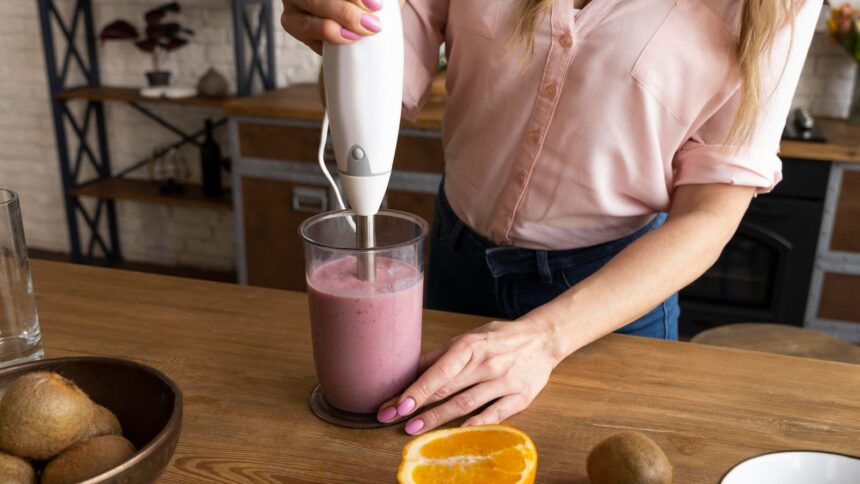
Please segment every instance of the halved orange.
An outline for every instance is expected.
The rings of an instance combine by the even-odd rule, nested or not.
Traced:
[[[458,483],[530,484],[534,482],[537,465],[537,451],[532,441],[525,433],[506,425],[487,425],[437,430],[415,438],[404,447],[397,480],[402,484]]]

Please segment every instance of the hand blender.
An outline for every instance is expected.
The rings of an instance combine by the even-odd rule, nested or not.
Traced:
[[[382,32],[347,45],[324,44],[323,67],[328,113],[323,119],[321,144],[318,156],[322,170],[341,203],[338,188],[328,173],[323,155],[329,120],[340,179],[353,211],[322,212],[305,220],[300,228],[305,248],[306,272],[315,366],[319,384],[311,394],[309,406],[314,415],[327,422],[351,428],[377,428],[395,423],[376,419],[381,404],[404,390],[417,377],[421,351],[424,240],[428,229],[426,222],[414,215],[380,209],[390,178],[399,130],[402,98],[404,49],[399,0],[382,0],[383,8],[376,12],[382,24]]]
[[[403,65],[404,53],[402,24],[399,0],[383,0],[383,8],[375,13],[380,19],[382,31],[347,45],[323,44],[323,70],[327,107],[336,159],[341,182],[356,218],[357,247],[370,249],[375,246],[374,217],[381,205],[389,182],[400,124],[403,83]],[[376,264],[374,254],[369,251],[358,259],[358,278],[372,282],[375,278]]]

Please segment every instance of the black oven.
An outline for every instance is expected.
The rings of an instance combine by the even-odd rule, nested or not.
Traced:
[[[772,322],[796,325],[802,325],[806,306],[823,210],[830,163],[818,161],[783,159],[783,180],[772,193],[754,199],[736,234],[727,246],[718,261],[700,278],[681,292],[681,310],[680,331],[682,336],[691,336],[703,330],[721,325],[739,322]]]

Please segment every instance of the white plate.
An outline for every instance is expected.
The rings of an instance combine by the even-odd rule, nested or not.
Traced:
[[[140,93],[143,97],[152,98],[158,98],[179,99],[193,97],[197,95],[197,91],[195,87],[175,86],[160,86],[158,87],[150,87],[142,88]]]
[[[720,484],[758,484],[769,483],[792,484],[860,484],[860,458],[824,452],[806,451],[786,451],[766,454],[751,458],[738,464],[724,476]]]
[[[174,86],[164,87],[164,96],[171,99],[178,99],[192,97],[197,95],[197,90],[193,87]]]
[[[141,89],[140,93],[143,97],[152,98],[161,98],[164,94],[164,87],[147,87]]]

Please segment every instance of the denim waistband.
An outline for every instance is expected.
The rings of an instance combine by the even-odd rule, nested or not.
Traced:
[[[551,250],[531,249],[497,245],[476,232],[459,219],[451,208],[442,188],[440,188],[437,203],[444,244],[466,244],[472,249],[484,253],[488,266],[495,278],[505,274],[537,272],[545,282],[552,282],[552,272],[559,269],[588,263],[613,256],[642,236],[663,224],[667,214],[660,213],[644,226],[627,236],[611,241],[588,247],[565,250]]]

